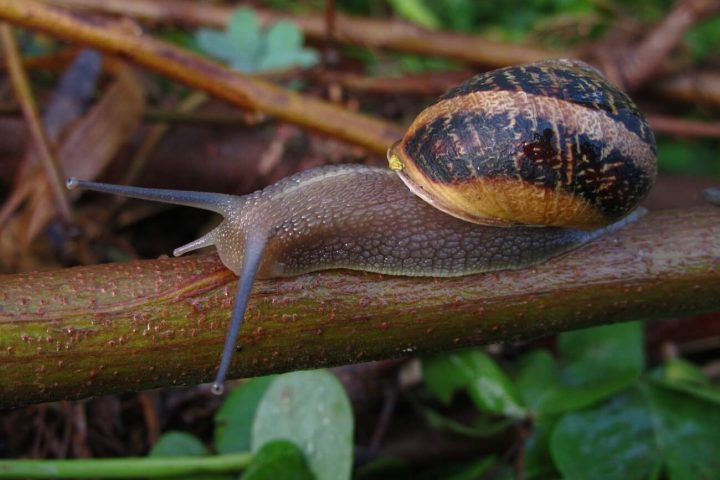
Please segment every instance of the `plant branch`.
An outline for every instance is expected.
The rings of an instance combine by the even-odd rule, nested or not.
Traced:
[[[113,22],[96,18],[90,19],[31,0],[0,0],[0,19],[101,50],[113,55],[129,59],[133,62],[170,78],[206,92],[242,108],[261,111],[280,119],[363,146],[374,152],[384,154],[388,146],[403,135],[403,130],[397,125],[354,112],[324,101],[301,95],[256,78],[235,72],[215,62],[186,50],[144,35],[136,28],[129,28],[126,22]]]
[[[267,373],[401,357],[488,343],[515,341],[598,324],[635,319],[652,319],[720,310],[720,207],[702,207],[693,209],[655,212],[619,232],[563,257],[529,269],[447,279],[395,277],[361,272],[335,271],[256,282],[239,342],[242,346],[231,367],[231,376],[255,376]],[[236,279],[211,253],[183,258],[133,262],[0,277],[0,407],[181,384],[194,384],[212,379],[216,369],[232,305]]]
[[[73,219],[67,190],[64,185],[63,176],[49,139],[38,113],[35,100],[18,49],[11,27],[6,24],[0,24],[0,37],[10,79],[30,134],[35,152],[39,158],[42,165],[54,199],[57,210],[65,222],[69,222]]]
[[[529,45],[518,45],[491,41],[477,36],[441,31],[432,31],[401,21],[378,20],[344,15],[335,11],[333,17],[332,40],[340,43],[361,45],[372,48],[380,48],[460,60],[495,67],[526,63],[559,56],[556,52]],[[194,26],[212,26],[220,28],[225,26],[235,7],[231,7],[185,0],[166,0],[161,2],[144,0],[50,0],[49,3],[64,7],[119,15],[157,22],[178,23]],[[293,15],[261,9],[255,9],[261,22],[267,25],[283,20],[295,23],[309,38],[319,41],[326,41],[328,33],[327,19],[324,14],[312,15]]]

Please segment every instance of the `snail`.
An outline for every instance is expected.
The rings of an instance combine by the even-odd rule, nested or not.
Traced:
[[[396,275],[451,277],[498,270],[525,268],[565,253],[632,222],[645,212],[636,206],[648,194],[656,173],[656,149],[652,131],[632,101],[588,64],[567,60],[553,60],[483,73],[450,90],[419,114],[404,136],[387,151],[390,169],[358,165],[325,166],[290,176],[269,187],[244,196],[111,185],[68,179],[67,186],[211,210],[225,217],[221,223],[206,235],[173,251],[175,256],[214,244],[222,263],[239,276],[237,296],[213,390],[221,394],[254,279],[297,275],[327,269],[344,268]]]

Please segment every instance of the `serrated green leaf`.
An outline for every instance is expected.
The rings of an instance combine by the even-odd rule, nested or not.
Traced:
[[[151,457],[170,457],[193,456],[202,456],[210,453],[206,446],[195,436],[184,432],[171,431],[163,434],[153,446],[148,455]]]
[[[258,451],[266,443],[273,440],[284,439],[291,441],[301,448],[315,476],[320,480],[340,480],[350,478],[353,460],[353,416],[350,404],[344,389],[336,377],[326,370],[293,372],[279,376],[269,387],[259,403],[253,424],[252,435],[252,451]]]
[[[278,479],[289,480],[314,480],[314,477],[307,463],[302,451],[293,443],[285,440],[276,440],[264,444],[254,456],[252,461],[244,475],[242,476],[242,480],[274,480]]]
[[[251,450],[251,433],[253,420],[259,403],[266,390],[276,377],[275,375],[254,378],[240,385],[233,389],[215,415],[214,446],[219,453],[233,453]]]

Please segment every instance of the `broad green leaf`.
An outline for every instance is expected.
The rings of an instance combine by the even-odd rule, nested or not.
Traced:
[[[242,476],[242,480],[274,480],[278,479],[289,480],[314,480],[314,477],[304,457],[302,452],[294,443],[284,440],[275,440],[265,444],[258,450],[244,475]]]
[[[549,353],[545,351],[535,351],[525,356],[520,363],[521,367],[517,382],[517,386],[525,401],[532,411],[541,414],[555,414],[587,407],[609,397],[633,384],[641,373],[643,364],[643,343],[641,326],[637,323],[624,323],[564,333],[558,336],[558,348],[564,367],[558,368]]]
[[[430,391],[443,401],[447,403],[451,399],[453,392],[459,388],[466,388],[472,400],[480,410],[515,418],[522,418],[526,412],[520,401],[519,396],[510,380],[495,362],[484,352],[480,350],[466,350],[427,360],[423,362],[423,367],[426,383]]]
[[[634,383],[636,379],[635,375],[627,374],[603,381],[600,381],[593,384],[580,386],[566,386],[562,384],[548,385],[546,394],[542,396],[541,403],[537,404],[537,413],[544,415],[552,415],[588,407],[610,397],[626,388]]]
[[[226,35],[224,31],[203,28],[198,30],[195,36],[198,47],[205,53],[210,56],[222,61],[229,62],[233,60],[237,54],[237,48],[230,38]]]
[[[267,30],[265,42],[265,51],[269,52],[291,50],[297,50],[303,45],[303,35],[299,28],[292,23],[285,21],[279,21],[273,25]]]
[[[389,0],[389,2],[397,14],[404,19],[429,29],[440,29],[441,22],[431,9],[430,10],[423,0]]]
[[[542,406],[546,402],[546,398],[553,393],[559,381],[558,374],[558,370],[553,357],[547,350],[537,350],[529,353],[520,359],[520,372],[516,381],[516,386],[523,399],[526,406],[532,410],[537,411],[542,410]]]
[[[437,398],[446,405],[450,403],[455,392],[463,388],[467,385],[468,381],[466,376],[462,370],[457,369],[455,364],[451,359],[451,354],[445,354],[428,358],[422,359],[422,373],[426,388]]]
[[[705,401],[692,395],[652,385],[648,385],[643,389],[648,399],[656,428],[655,441],[662,449],[662,455],[670,480],[701,479],[707,480],[720,479],[720,411],[716,403]]]
[[[161,436],[152,448],[148,455],[151,457],[170,457],[193,456],[202,456],[210,453],[204,444],[195,436],[184,432],[170,431]]]
[[[644,397],[638,389],[633,388],[595,409],[568,413],[559,421],[551,435],[550,444],[551,453],[557,467],[565,478],[580,478],[590,480],[615,478],[627,480],[646,479],[662,465],[657,445],[654,440],[653,419]]]
[[[219,453],[231,453],[249,451],[251,447],[251,432],[253,419],[259,402],[267,389],[276,376],[256,377],[243,384],[239,385],[233,389],[215,415],[214,446]]]
[[[353,459],[353,416],[350,404],[344,389],[336,377],[326,370],[294,372],[278,376],[264,394],[258,406],[252,429],[252,449],[257,452],[267,442],[279,439],[289,440],[299,446],[303,451],[312,471],[319,480],[340,480],[350,478]]]
[[[597,408],[568,414],[559,421],[551,437],[551,452],[560,472],[567,478],[612,478],[635,479],[656,478],[663,470],[671,480],[720,478],[720,411],[715,404],[685,393],[646,383],[642,383]]]
[[[245,8],[240,8],[233,12],[228,22],[226,30],[226,34],[228,38],[236,48],[236,53],[235,57],[241,57],[254,62],[260,54],[262,47],[262,35],[260,25],[257,17],[253,10]]]
[[[644,366],[644,357],[642,324],[638,322],[623,323],[596,327],[575,331],[562,333],[558,337],[558,349],[564,365],[561,374],[563,382],[568,385],[585,385],[606,381],[620,375],[639,376]]]

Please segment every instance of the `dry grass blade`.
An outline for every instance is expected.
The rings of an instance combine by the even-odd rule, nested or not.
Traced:
[[[28,79],[21,61],[18,48],[11,29],[8,25],[0,24],[0,33],[5,59],[12,84],[29,130],[35,152],[44,168],[44,177],[47,181],[54,201],[51,205],[53,215],[56,209],[67,223],[71,220],[72,214],[66,189],[64,187],[64,177],[58,163],[47,135],[40,119]]]

